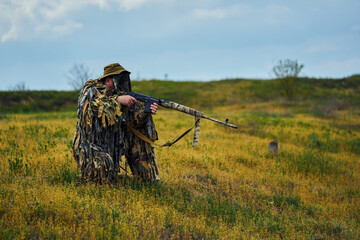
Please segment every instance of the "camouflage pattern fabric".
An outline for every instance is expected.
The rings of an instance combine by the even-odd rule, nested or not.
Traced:
[[[158,139],[153,121],[152,116],[143,112],[143,106],[139,104],[134,105],[130,108],[120,105],[116,100],[117,96],[125,93],[119,91],[113,94],[111,89],[102,84],[100,80],[88,80],[82,90],[78,100],[78,110],[77,115],[78,119],[72,149],[74,158],[79,168],[82,179],[86,181],[93,181],[101,184],[104,183],[113,182],[120,171],[120,163],[124,154],[126,156],[126,160],[133,174],[143,179],[157,180],[158,172],[154,150],[151,145],[138,139],[127,129],[126,122],[138,130],[154,140]]]
[[[125,155],[129,166],[133,174],[143,179],[159,180],[158,171],[154,147],[150,144],[144,141],[138,137],[132,132],[128,128],[124,128],[125,130],[125,142],[126,150]],[[124,113],[125,121],[131,124],[131,126],[141,133],[146,136],[151,140],[154,141],[158,139],[158,137],[151,114],[144,113],[144,105],[140,104],[135,104],[126,111]]]

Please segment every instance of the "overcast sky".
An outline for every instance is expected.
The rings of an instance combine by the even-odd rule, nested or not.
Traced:
[[[256,1],[214,0],[0,0],[0,90],[6,90],[14,87],[19,83],[24,83],[28,89],[46,89],[67,90],[72,89],[65,76],[74,64],[83,64],[91,70],[93,79],[101,76],[105,65],[118,62],[131,72],[131,79],[164,79],[166,73],[169,80],[199,80],[204,81],[228,78],[251,78],[272,79],[272,66],[281,59],[292,59],[304,64],[302,75],[312,77],[344,77],[360,72],[360,0],[260,0]]]

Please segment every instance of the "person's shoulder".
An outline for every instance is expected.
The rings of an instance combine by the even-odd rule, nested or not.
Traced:
[[[99,80],[97,79],[90,79],[86,81],[84,85],[83,89],[87,88],[96,87],[98,84],[99,86]]]
[[[99,79],[90,79],[86,81],[82,89],[82,93],[84,94],[85,93],[90,89],[95,88],[95,89],[100,88],[102,88],[103,84],[102,85],[99,81]]]

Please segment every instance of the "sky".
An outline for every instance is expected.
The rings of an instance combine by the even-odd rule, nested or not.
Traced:
[[[66,76],[75,64],[82,64],[89,69],[93,79],[102,75],[104,66],[117,62],[131,73],[131,79],[137,80],[164,79],[180,81],[206,81],[232,78],[273,79],[272,68],[280,60],[291,59],[305,65],[300,76],[340,78],[360,73],[360,0],[261,0],[255,1],[243,0],[75,0],[0,0],[0,90],[14,89],[21,84],[32,90],[71,90],[72,86]]]

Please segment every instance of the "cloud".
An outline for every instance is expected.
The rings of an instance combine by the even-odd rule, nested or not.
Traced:
[[[336,45],[331,44],[327,43],[321,43],[319,44],[315,44],[308,47],[307,50],[308,53],[314,53],[327,52],[331,52],[339,50],[340,48]]]
[[[84,26],[80,23],[78,23],[71,21],[67,21],[64,23],[59,25],[53,26],[50,28],[49,26],[49,32],[53,33],[52,35],[56,37],[58,36],[62,36],[67,35],[71,33],[77,29],[81,28]]]
[[[72,17],[76,12],[82,11],[87,7],[94,6],[103,9],[112,9],[114,6],[122,11],[128,11],[140,7],[146,3],[155,0],[76,0],[78,1],[70,0],[25,0],[12,0],[10,1],[0,1],[0,7],[1,11],[0,18],[0,37],[2,42],[37,36],[41,34],[53,34],[53,36],[60,36],[68,34],[72,32],[76,29],[80,28],[84,25],[73,20]]]
[[[266,24],[270,24],[270,25],[282,23],[281,22],[282,17],[290,13],[290,9],[288,7],[280,5],[270,5],[266,7],[265,8],[263,11],[264,20]]]
[[[246,4],[237,4],[228,7],[211,9],[198,8],[192,11],[192,15],[197,18],[210,19],[220,19],[230,17],[244,17],[249,15],[249,14],[252,10],[251,6]]]
[[[196,17],[201,18],[213,18],[218,19],[226,17],[227,13],[224,9],[215,9],[211,10],[203,9],[196,9],[193,11],[193,15]]]
[[[273,5],[275,4],[265,5],[260,7],[256,7],[255,4],[247,4],[236,4],[228,6],[221,8],[210,9],[200,8],[193,10],[192,15],[197,18],[208,19],[238,18],[245,19],[243,20],[249,22],[254,22],[262,24],[270,25],[277,24],[281,23],[281,20],[288,15],[291,11],[289,7],[281,5]]]
[[[113,1],[116,2],[120,7],[120,9],[127,11],[134,9],[139,7],[149,1],[147,0],[117,0]]]

